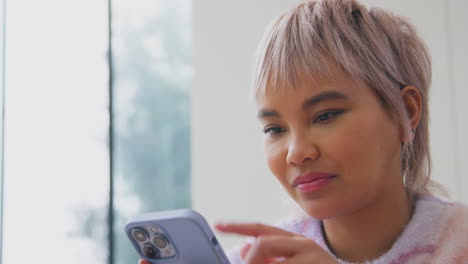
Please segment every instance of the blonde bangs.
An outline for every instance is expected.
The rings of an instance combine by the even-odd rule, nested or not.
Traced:
[[[268,25],[266,32],[258,47],[256,57],[256,64],[253,83],[253,94],[256,98],[264,96],[267,91],[282,94],[287,93],[290,88],[296,87],[298,81],[305,78],[312,81],[318,76],[325,77],[331,77],[331,63],[330,56],[325,48],[325,44],[318,36],[318,32],[314,31],[317,27],[311,13],[305,12],[297,12],[298,8],[305,7],[305,3],[297,8],[286,13],[276,19]],[[304,11],[310,10],[306,8]]]
[[[412,133],[405,106],[400,94],[400,89],[407,85],[414,85],[421,93],[423,113],[413,142],[405,144],[402,149],[402,166],[405,184],[409,190],[416,192],[428,192],[430,187],[431,164],[429,146],[429,113],[428,109],[429,89],[431,82],[431,60],[427,47],[417,34],[415,29],[406,19],[379,8],[368,9],[354,0],[318,0],[304,3],[274,19],[269,25],[257,49],[252,87],[252,98],[261,99],[268,93],[278,93],[285,94],[292,91],[298,86],[298,82],[313,81],[317,78],[333,80],[333,74],[337,69],[345,73],[355,80],[364,82],[371,88],[391,117],[400,124],[406,134]]]

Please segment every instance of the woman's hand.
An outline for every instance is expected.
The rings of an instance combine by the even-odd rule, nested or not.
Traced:
[[[267,263],[296,264],[308,264],[315,263],[326,264],[331,263],[335,264],[338,263],[329,253],[324,250],[313,241],[299,234],[293,233],[271,226],[260,224],[219,224],[215,226],[217,230],[226,233],[232,233],[240,235],[256,237],[256,241],[252,244],[248,243],[241,250],[241,255],[247,264],[263,264]]]

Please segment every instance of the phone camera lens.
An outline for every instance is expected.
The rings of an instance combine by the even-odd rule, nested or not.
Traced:
[[[164,236],[161,235],[157,235],[153,237],[152,241],[154,245],[158,248],[162,249],[166,247],[168,245],[168,241],[167,240]]]
[[[160,257],[160,251],[151,245],[144,245],[142,250],[144,255],[145,256],[149,258],[155,259]]]
[[[140,229],[136,228],[132,230],[132,235],[134,239],[140,242],[145,242],[148,238],[148,237],[145,231],[144,231]]]

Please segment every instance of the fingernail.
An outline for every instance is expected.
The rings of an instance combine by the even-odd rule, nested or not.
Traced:
[[[220,222],[215,225],[216,228],[221,230],[225,230],[228,225],[228,224],[224,222]]]
[[[264,262],[264,264],[272,264],[277,263],[280,261],[276,258],[269,258],[271,259],[266,259]]]
[[[244,259],[245,259],[248,252],[252,246],[252,244],[248,243],[246,244],[241,248],[240,253],[241,257]]]

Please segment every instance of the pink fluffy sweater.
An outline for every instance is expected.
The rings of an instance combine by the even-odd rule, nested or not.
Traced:
[[[393,245],[391,249],[378,258],[364,262],[370,264],[436,263],[447,264],[468,264],[468,207],[462,204],[445,202],[434,197],[425,195],[419,198],[416,203],[415,210],[412,218],[400,236]],[[324,240],[321,227],[319,220],[308,217],[309,218],[295,219],[285,222],[278,227],[291,232],[299,233],[311,239],[328,252],[330,252]],[[239,248],[236,248],[227,253],[232,264],[242,264],[245,262],[240,258]],[[337,259],[339,263],[349,264],[349,262],[339,259]],[[355,242],[359,243],[358,237]]]

